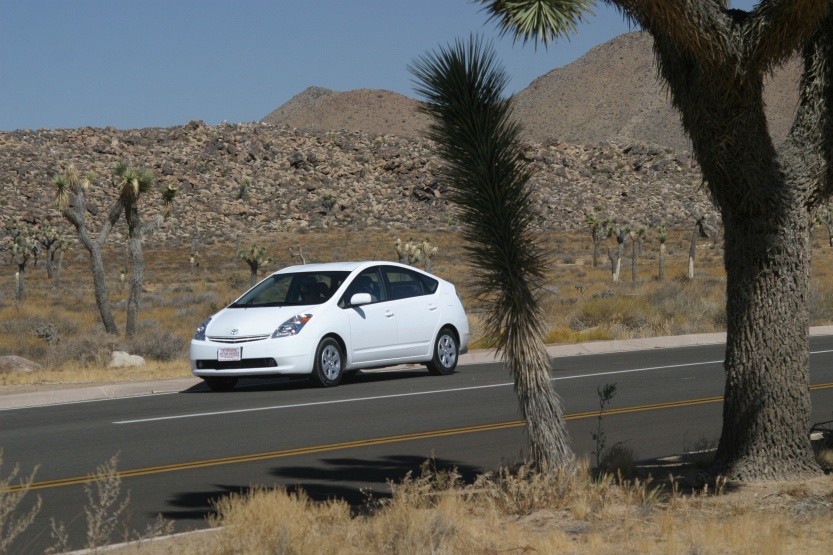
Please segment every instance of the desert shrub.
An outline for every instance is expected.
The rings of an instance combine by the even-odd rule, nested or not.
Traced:
[[[602,472],[618,476],[625,479],[631,479],[635,474],[637,457],[634,449],[622,442],[618,442],[611,446],[604,454],[599,465]]]
[[[181,357],[185,351],[186,345],[183,339],[159,328],[158,324],[152,323],[145,323],[136,335],[130,338],[128,342],[128,349],[131,354],[135,354],[150,359],[161,361],[168,361],[175,360]]]
[[[119,338],[105,333],[89,333],[65,340],[58,344],[55,350],[54,359],[57,366],[69,362],[74,362],[85,368],[94,366],[103,367],[109,363],[113,351],[122,349]]]

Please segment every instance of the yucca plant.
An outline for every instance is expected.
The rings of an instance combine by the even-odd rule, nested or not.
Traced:
[[[420,110],[431,117],[428,133],[445,163],[443,170],[450,189],[449,198],[456,207],[464,227],[463,235],[469,244],[466,249],[472,269],[475,295],[486,307],[486,335],[497,338],[497,347],[512,375],[529,436],[532,459],[542,471],[552,471],[572,464],[574,460],[560,402],[550,378],[550,361],[543,343],[545,331],[539,300],[547,261],[532,231],[531,189],[529,182],[532,172],[522,155],[518,140],[520,128],[512,118],[511,101],[501,97],[509,77],[496,60],[490,45],[473,36],[467,44],[460,41],[417,59],[409,69],[417,79],[417,91],[424,99]]]

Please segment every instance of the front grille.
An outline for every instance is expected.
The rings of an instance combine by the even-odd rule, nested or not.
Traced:
[[[227,370],[240,369],[267,368],[277,368],[277,363],[274,358],[252,358],[248,359],[243,359],[239,361],[196,360],[197,368],[202,369]]]
[[[208,340],[219,343],[232,344],[244,343],[248,342],[259,341],[269,338],[271,334],[264,335],[240,336],[241,337],[233,336],[211,336],[207,337]]]

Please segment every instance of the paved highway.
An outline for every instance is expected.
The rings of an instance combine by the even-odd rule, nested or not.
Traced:
[[[430,377],[424,369],[365,372],[333,389],[311,389],[302,381],[247,382],[230,393],[212,393],[200,386],[179,393],[3,410],[0,397],[0,445],[4,450],[4,476],[16,462],[24,473],[39,464],[34,490],[27,499],[40,495],[44,504],[37,521],[14,547],[21,552],[41,552],[52,543],[49,534],[49,517],[68,524],[75,546],[83,545],[85,493],[82,485],[97,466],[118,453],[124,488],[131,494],[131,528],[142,530],[158,513],[174,521],[177,532],[205,527],[211,499],[255,485],[301,487],[315,498],[341,497],[360,504],[366,492],[385,496],[387,479],[397,479],[433,455],[439,466],[456,466],[466,476],[522,459],[527,446],[511,378],[499,363],[460,366],[453,376]],[[575,452],[588,455],[595,447],[590,436],[596,425],[599,407],[597,388],[608,383],[617,383],[617,394],[605,412],[604,425],[609,444],[624,440],[642,459],[683,452],[700,438],[713,439],[720,435],[723,345],[715,345],[553,358],[553,380],[563,401]],[[813,421],[833,420],[833,336],[820,336],[811,340]]]

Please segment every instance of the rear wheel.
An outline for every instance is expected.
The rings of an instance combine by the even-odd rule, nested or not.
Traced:
[[[458,359],[458,345],[456,337],[452,331],[448,328],[442,328],[438,335],[434,347],[432,360],[427,365],[429,372],[434,375],[447,375],[453,373],[456,367]]]
[[[343,371],[344,357],[339,343],[331,337],[327,337],[321,341],[316,351],[311,379],[314,385],[322,387],[333,387],[339,384],[343,375]]]
[[[218,392],[226,392],[232,390],[235,386],[238,380],[236,377],[217,377],[209,378],[207,377],[203,379],[206,385],[212,390]]]

